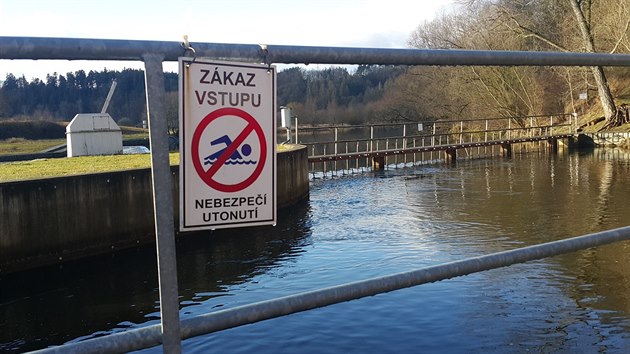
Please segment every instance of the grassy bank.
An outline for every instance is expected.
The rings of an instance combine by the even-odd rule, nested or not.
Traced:
[[[0,164],[0,182],[14,181],[18,180],[64,176],[114,171],[142,168],[146,168],[150,167],[150,154],[135,154],[133,155],[88,156],[68,158],[42,159],[27,161],[13,162]],[[170,153],[170,164],[175,165],[179,164],[179,153]]]
[[[150,154],[130,154],[128,155],[90,156],[86,156],[67,158],[56,158],[4,163],[0,164],[0,182],[4,182],[28,179],[55,177],[104,172],[115,171],[150,167]],[[179,153],[170,153],[170,165],[178,165],[180,161],[179,157]],[[295,148],[295,145],[277,145],[277,152],[288,151]]]
[[[19,154],[35,153],[40,152],[46,149],[66,143],[66,139],[57,139],[35,140],[29,140],[21,138],[11,138],[1,141],[0,142],[0,155]]]

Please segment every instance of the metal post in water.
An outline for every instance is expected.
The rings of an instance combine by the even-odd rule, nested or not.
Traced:
[[[299,144],[298,135],[298,118],[299,117],[295,116],[295,144]]]
[[[355,161],[356,169],[359,170],[359,160],[358,157]],[[359,141],[357,141],[356,146],[356,151],[358,154],[359,150]]]
[[[423,150],[421,153],[421,163],[424,163],[425,159],[425,154]],[[421,146],[424,147],[425,145],[425,141],[424,136],[422,139]]]
[[[145,67],[145,80],[148,124],[150,141],[154,212],[156,232],[156,247],[157,251],[160,307],[163,351],[170,354],[181,354],[181,335],[180,328],[177,271],[176,252],[174,233],[174,220],[171,171],[170,170],[167,123],[164,106],[165,97],[164,76],[162,65],[163,56],[153,54],[143,56]]]
[[[334,132],[334,141],[335,139],[334,148],[334,155],[337,156],[338,154],[338,129],[339,128],[335,127]],[[337,170],[337,159],[335,159],[334,166],[334,174]]]
[[[346,170],[348,173],[349,175],[349,161],[347,158],[345,161],[346,166]],[[346,140],[345,147],[345,153],[347,154],[349,153],[348,149],[348,145],[349,146],[347,141]],[[344,170],[344,174],[346,173]]]
[[[415,166],[417,161],[416,160],[416,153],[414,150],[413,157],[413,165]],[[414,136],[413,141],[413,147],[415,150],[416,146],[416,139]]]
[[[406,124],[403,124],[403,140],[402,138],[403,149],[406,149],[407,147],[406,130]],[[407,162],[407,154],[404,154],[404,163],[406,166]]]
[[[326,176],[326,161],[323,161],[323,178],[327,177]],[[325,157],[326,153],[326,144],[324,144],[323,147],[323,154]]]

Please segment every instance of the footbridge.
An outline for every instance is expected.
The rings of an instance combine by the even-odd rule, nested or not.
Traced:
[[[458,120],[443,120],[365,125],[337,125],[295,128],[293,140],[308,147],[308,159],[312,173],[332,171],[349,171],[366,167],[374,169],[382,169],[391,164],[442,160],[453,163],[458,157],[458,152],[465,157],[500,155],[511,157],[514,144],[529,143],[541,143],[551,150],[557,150],[559,139],[567,139],[577,135],[577,113],[562,114],[516,117]]]

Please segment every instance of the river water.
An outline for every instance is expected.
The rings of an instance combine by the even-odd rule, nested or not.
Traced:
[[[178,238],[179,288],[182,318],[295,293],[375,277],[622,226],[630,225],[630,153],[623,150],[597,150],[590,152],[516,155],[511,159],[500,158],[457,161],[456,165],[424,165],[311,181],[310,200],[281,212],[278,226],[197,234]],[[630,351],[630,242],[616,244],[424,285],[313,310],[186,340],[182,344],[185,353],[340,353],[465,352],[624,353]],[[99,258],[0,278],[0,351],[21,352],[158,323],[158,294],[154,249],[147,247]],[[143,352],[161,353],[160,346]]]

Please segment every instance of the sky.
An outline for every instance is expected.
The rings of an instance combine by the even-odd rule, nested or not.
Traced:
[[[409,35],[421,24],[448,10],[455,0],[215,0],[0,0],[0,36],[125,39],[169,41],[182,41],[183,35],[187,35],[194,48],[194,42],[217,43],[296,45],[390,48],[406,48]],[[29,81],[36,77],[43,79],[49,73],[64,74],[78,70],[120,70],[124,68],[142,68],[141,62],[116,62],[0,60],[0,82],[9,72],[18,77],[24,75]],[[165,71],[177,71],[176,63],[165,63]]]

